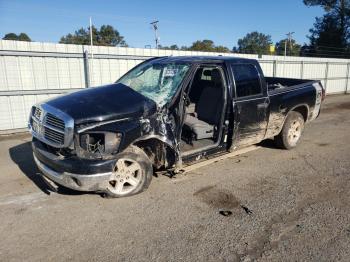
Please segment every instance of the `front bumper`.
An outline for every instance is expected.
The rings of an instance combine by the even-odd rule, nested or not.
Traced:
[[[54,182],[58,184],[75,190],[84,191],[105,191],[107,187],[109,178],[112,174],[112,172],[98,174],[88,175],[75,174],[66,172],[59,173],[50,168],[43,163],[38,160],[34,154],[34,159],[37,166],[44,176]]]
[[[73,157],[65,159],[58,157],[45,149],[39,141],[33,141],[32,144],[34,160],[43,176],[56,183],[65,187],[81,191],[105,191],[108,185],[108,182],[111,175],[116,160],[84,160],[77,157]]]

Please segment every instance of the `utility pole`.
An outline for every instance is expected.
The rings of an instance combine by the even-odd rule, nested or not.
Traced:
[[[287,52],[287,41],[289,42],[290,48],[290,54],[291,52],[291,47],[292,43],[291,39],[292,41],[292,35],[296,32],[289,32],[285,35],[287,35],[287,39],[285,41],[285,48],[284,55],[286,58]]]
[[[285,77],[286,72],[285,67],[286,63],[287,47],[287,42],[288,40],[291,44],[292,35],[295,33],[293,32],[289,32],[285,35],[287,35],[287,37],[285,41],[284,59],[283,68],[283,76]]]
[[[89,27],[90,31],[90,41],[91,51],[92,49],[93,43],[93,39],[92,32],[93,34],[92,29],[92,19],[90,16],[89,21],[89,25],[90,29]]]
[[[92,22],[92,18],[90,17],[89,21],[90,29],[89,27],[90,31],[90,47],[91,59],[90,74],[91,78],[90,80],[90,84],[93,83],[93,69],[94,71],[93,64],[93,37]]]
[[[158,22],[160,21],[156,20],[158,21],[154,21],[150,23],[153,27],[155,34],[155,39],[156,47],[158,50],[159,45],[159,41],[158,30]]]

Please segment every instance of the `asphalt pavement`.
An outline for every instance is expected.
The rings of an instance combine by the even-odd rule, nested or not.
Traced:
[[[132,197],[119,199],[106,199],[97,194],[83,193],[67,190],[56,193],[50,192],[45,184],[38,176],[31,152],[30,138],[27,134],[0,137],[0,261],[214,261],[349,261],[350,249],[350,96],[328,96],[320,117],[306,127],[302,140],[296,149],[289,151],[275,148],[271,141],[262,142],[260,149],[219,161],[171,179],[165,176],[154,177],[150,187],[146,192]]]

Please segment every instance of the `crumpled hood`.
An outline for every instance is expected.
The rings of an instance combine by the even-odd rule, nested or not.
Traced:
[[[153,100],[149,99],[125,85],[119,83],[98,87],[89,88],[75,92],[50,100],[45,103],[62,111],[71,116],[74,120],[75,124],[91,123],[95,122],[113,120],[124,118],[135,118],[143,116],[148,116],[156,112],[157,106]]]

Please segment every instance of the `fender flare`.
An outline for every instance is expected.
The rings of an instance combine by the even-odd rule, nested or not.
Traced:
[[[296,108],[301,107],[305,107],[306,109],[306,115],[305,124],[308,120],[308,118],[310,110],[309,105],[305,103],[301,103],[303,104],[299,104],[295,106],[288,110],[288,112],[286,114],[280,127],[277,134],[280,134],[281,131],[287,118],[290,113],[290,112],[295,111]]]
[[[174,164],[178,165],[176,164],[182,163],[180,152],[176,147],[173,142],[164,136],[159,135],[155,134],[150,134],[143,136],[133,141],[130,145],[138,146],[137,145],[138,142],[146,141],[152,139],[154,139],[158,141],[167,147],[170,148],[172,153],[175,160]]]

